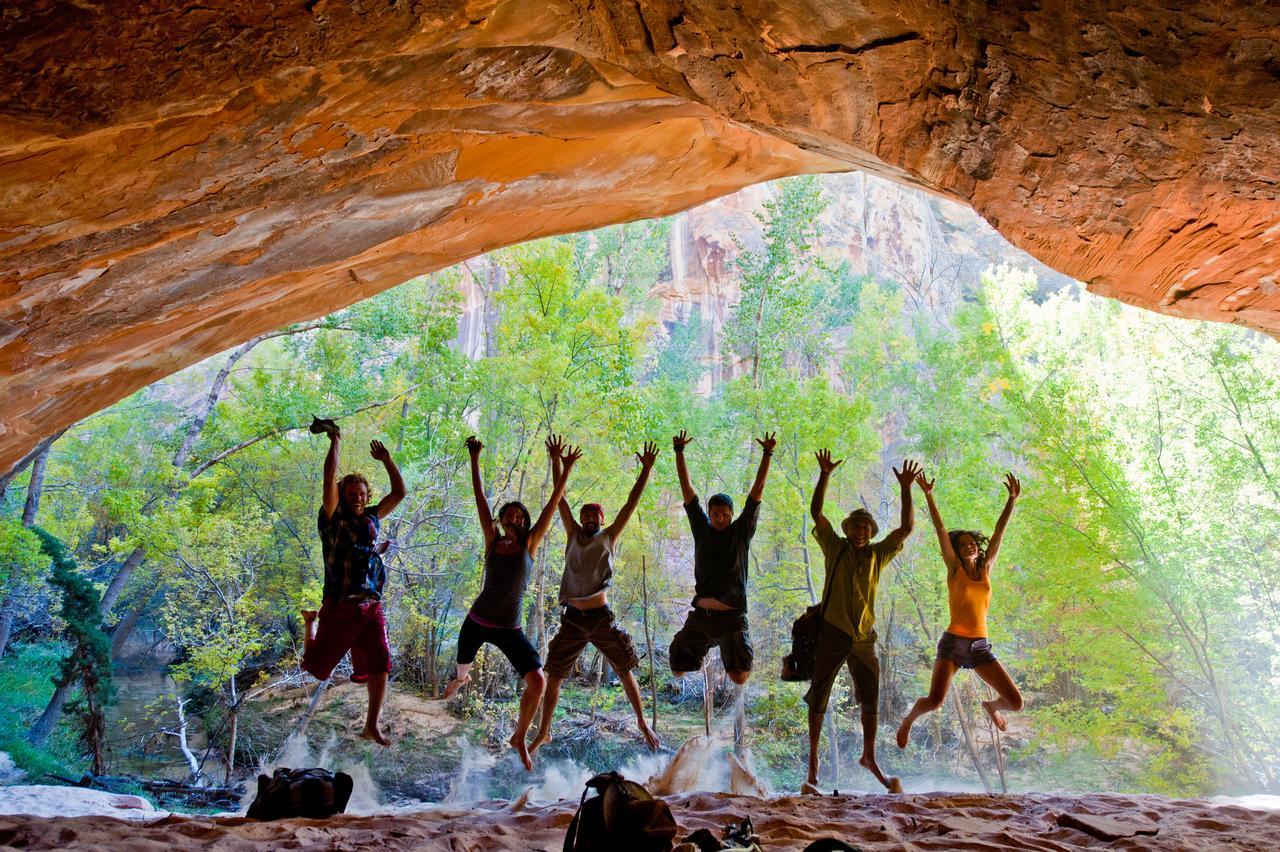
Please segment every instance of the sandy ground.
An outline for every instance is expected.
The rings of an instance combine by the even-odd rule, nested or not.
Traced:
[[[800,850],[819,837],[836,836],[864,850],[1121,849],[1238,850],[1280,850],[1280,812],[1217,804],[1204,800],[1172,800],[1157,796],[1085,795],[1029,795],[1003,796],[942,794],[756,798],[729,794],[697,793],[668,797],[683,833],[705,827],[718,833],[725,823],[752,816],[764,850]],[[104,816],[50,819],[24,816],[0,816],[0,845],[30,849],[122,849],[155,850],[200,847],[220,849],[351,849],[355,848],[457,850],[559,850],[576,802],[563,801],[545,806],[491,802],[465,807],[439,807],[361,817],[345,816],[323,821],[293,820],[259,824],[245,819],[171,816],[143,824]]]

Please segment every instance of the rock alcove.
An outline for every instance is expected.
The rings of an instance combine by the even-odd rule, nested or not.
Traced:
[[[215,1],[198,5],[33,0],[0,13],[0,393],[0,470],[10,470],[42,438],[179,368],[282,324],[321,315],[416,275],[505,244],[682,209],[749,184],[791,174],[865,169],[969,203],[1015,244],[1098,293],[1168,313],[1239,323],[1280,334],[1280,9],[1270,5],[1043,2],[717,2],[713,0],[368,3],[313,0],[264,5]]]

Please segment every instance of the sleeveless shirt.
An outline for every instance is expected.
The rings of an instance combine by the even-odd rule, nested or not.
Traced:
[[[513,553],[498,552],[496,540],[486,554],[485,572],[482,590],[470,608],[470,612],[485,624],[503,628],[521,629],[521,603],[532,572],[533,560],[525,546]]]
[[[560,587],[559,600],[562,605],[572,600],[590,597],[611,586],[614,543],[606,528],[602,528],[584,542],[580,534],[569,535],[565,551],[565,566]]]
[[[989,574],[985,569],[981,579],[976,581],[971,579],[962,567],[951,572],[947,580],[949,606],[951,618],[947,631],[963,638],[987,638],[986,618],[990,602],[992,589]]]

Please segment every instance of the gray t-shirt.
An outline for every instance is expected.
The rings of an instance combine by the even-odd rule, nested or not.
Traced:
[[[611,585],[614,542],[606,529],[602,528],[594,535],[584,541],[581,534],[570,535],[565,550],[565,565],[560,588],[559,599],[561,604],[595,595]]]

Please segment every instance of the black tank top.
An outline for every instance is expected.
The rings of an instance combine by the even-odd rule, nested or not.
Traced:
[[[487,551],[483,587],[470,609],[471,614],[484,623],[502,628],[521,629],[521,603],[532,572],[533,560],[525,546],[513,553],[502,553],[497,550],[497,540]]]

